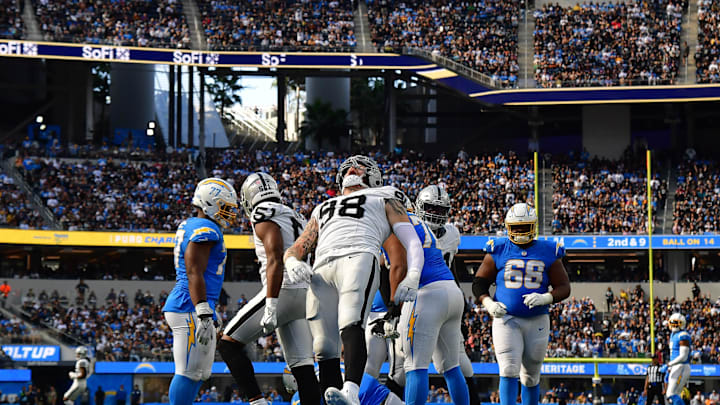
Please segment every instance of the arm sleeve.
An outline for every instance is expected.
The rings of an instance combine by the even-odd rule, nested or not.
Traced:
[[[687,360],[690,353],[690,347],[688,346],[680,346],[679,349],[679,354],[676,358],[671,360],[668,364],[669,367],[678,364],[685,362]]]
[[[424,265],[424,253],[421,242],[412,224],[408,222],[399,222],[393,225],[393,231],[406,250],[408,271],[421,271]]]

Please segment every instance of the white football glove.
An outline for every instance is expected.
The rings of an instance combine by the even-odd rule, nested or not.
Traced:
[[[543,294],[536,293],[532,293],[523,295],[524,300],[523,301],[526,306],[531,309],[535,307],[540,306],[549,305],[553,303],[553,298],[552,294],[548,292]]]
[[[482,304],[493,318],[500,318],[504,317],[507,313],[507,308],[504,303],[494,301],[491,297],[485,297],[482,302]]]
[[[213,311],[207,301],[205,301],[198,304],[195,308],[198,319],[198,323],[196,326],[195,337],[195,341],[198,348],[202,353],[206,354],[210,352],[210,348],[213,341],[216,337],[216,331],[213,319]]]
[[[261,320],[261,325],[265,334],[269,334],[277,328],[277,310],[278,298],[271,298],[269,297],[265,299],[265,303],[264,314]]]
[[[68,371],[68,376],[72,379],[76,379],[78,377],[78,373],[74,371],[70,371],[69,373]]]
[[[403,302],[410,302],[416,300],[420,278],[420,270],[416,269],[408,269],[406,276],[399,284],[395,293],[394,300],[396,304]]]
[[[307,282],[308,284],[311,280],[312,274],[312,267],[306,262],[299,260],[293,256],[289,256],[285,261],[285,268],[287,272],[288,281],[290,284],[294,284],[302,282]]]

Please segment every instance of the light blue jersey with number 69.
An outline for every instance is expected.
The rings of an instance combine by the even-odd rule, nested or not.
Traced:
[[[194,312],[194,307],[189,292],[185,260],[185,252],[189,243],[214,242],[210,252],[208,263],[203,275],[205,280],[207,300],[213,310],[221,292],[224,277],[225,263],[227,255],[222,232],[220,228],[215,222],[204,218],[192,217],[181,223],[176,233],[176,244],[174,250],[174,261],[176,273],[176,284],[169,295],[163,308],[163,312],[170,312],[187,313]]]
[[[488,241],[485,250],[493,258],[497,270],[495,300],[506,305],[508,314],[517,317],[532,317],[548,313],[550,306],[540,306],[530,309],[523,303],[523,296],[532,293],[548,293],[549,279],[547,273],[554,262],[564,256],[565,250],[561,242],[542,240],[536,240],[524,248],[512,243],[507,237]]]

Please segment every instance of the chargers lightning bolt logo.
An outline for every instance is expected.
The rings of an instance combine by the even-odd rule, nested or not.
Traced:
[[[187,323],[189,327],[188,336],[187,353],[187,357],[186,362],[188,362],[191,348],[196,344],[195,339],[195,335],[196,325],[193,317],[191,313],[187,322]]]
[[[410,343],[411,357],[413,356],[414,348],[414,338],[416,322],[417,317],[415,313],[416,305],[417,300],[413,304],[413,308],[408,321],[408,335],[407,339],[408,339]]]

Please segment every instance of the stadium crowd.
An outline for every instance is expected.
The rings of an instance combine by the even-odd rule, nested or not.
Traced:
[[[169,293],[163,291],[156,297],[149,291],[136,291],[132,297],[123,290],[116,292],[113,288],[102,301],[80,280],[74,298],[59,294],[56,289],[49,294],[43,289],[36,295],[31,289],[23,295],[22,306],[28,321],[36,325],[46,327],[56,332],[58,336],[73,344],[81,343],[93,347],[97,361],[172,361],[172,334],[161,310]],[[257,361],[285,361],[276,335],[272,335],[259,338],[251,356]],[[224,324],[235,314],[235,308],[227,305],[221,298],[218,310]],[[238,309],[248,302],[239,301]],[[0,319],[0,326],[5,325]]]
[[[633,234],[646,232],[647,208],[646,171],[635,163],[630,155],[626,154],[620,161],[613,161],[597,159],[591,160],[582,159],[571,163],[558,163],[553,166],[553,217],[551,226],[553,234],[566,233],[596,233],[603,234],[612,233]],[[651,183],[653,194],[652,208],[655,213],[665,205],[668,187],[666,180],[656,173]],[[653,222],[657,224],[657,216],[653,215]]]
[[[551,3],[535,10],[534,47],[535,80],[538,87],[565,87],[675,84],[681,58],[680,38],[682,14],[688,3],[674,0],[635,1],[624,2],[583,2],[567,8]]]
[[[462,233],[473,234],[502,232],[505,212],[514,202],[532,202],[534,180],[531,161],[521,159],[515,152],[471,156],[461,152],[455,160],[443,155],[433,159],[412,153],[390,156],[379,154],[373,155],[382,169],[387,184],[397,186],[412,198],[426,185],[436,182],[445,187],[450,196],[453,205],[450,221],[458,227]],[[224,150],[208,155],[209,173],[230,180],[237,188],[251,171],[261,170],[271,174],[276,180],[286,202],[308,218],[316,204],[337,194],[335,176],[337,168],[347,156],[333,153],[281,155],[265,151],[249,153],[238,150]],[[243,226],[236,231],[250,232],[247,220],[243,217]],[[477,191],[468,193],[469,188]]]
[[[190,44],[190,31],[182,10],[182,3],[178,0],[142,1],[82,2],[67,0],[33,0],[32,3],[45,41],[54,41],[125,46],[188,48]]]
[[[518,28],[521,17],[521,0],[486,0],[470,2],[460,2],[448,0],[418,1],[368,0],[368,15],[373,43],[379,51],[398,52],[404,47],[416,47],[447,58],[490,76],[502,87],[517,87],[518,61]]]
[[[673,222],[672,233],[677,234],[700,234],[717,232],[720,228],[720,167],[713,161],[696,160],[685,162],[677,167],[677,186],[673,216]]]
[[[720,40],[719,36],[720,24],[720,1],[716,0],[699,0],[698,5],[698,43],[695,55],[696,71],[696,79],[698,83],[716,83],[720,82]]]
[[[180,164],[120,162],[109,159],[100,159],[92,161],[79,161],[36,158],[18,161],[19,167],[28,182],[65,228],[69,230],[118,230],[135,231],[174,232],[181,221],[191,213],[190,201],[197,178],[194,165]]]
[[[199,0],[202,17],[202,24],[209,47],[215,50],[246,50],[250,51],[263,50],[283,51],[287,50],[338,51],[350,51],[356,46],[354,30],[352,0],[292,1],[279,1],[267,2],[258,0],[242,2],[223,0]]]
[[[0,0],[0,38],[17,39],[23,39],[25,32],[24,22],[22,18],[23,2],[17,2],[14,0]]]
[[[0,171],[0,227],[9,227],[23,229],[40,229],[46,227],[44,220],[40,214],[34,209],[27,196],[15,183],[13,178]]]

